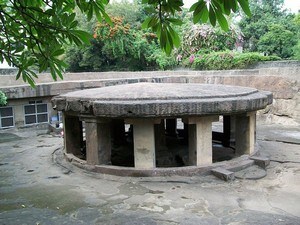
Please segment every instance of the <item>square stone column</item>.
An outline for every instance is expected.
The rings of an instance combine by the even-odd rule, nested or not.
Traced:
[[[155,148],[155,133],[154,124],[160,124],[161,120],[160,119],[156,120],[152,119],[129,119],[125,122],[133,125],[133,131],[134,153],[134,160],[135,168],[140,169],[152,169],[156,167]]]
[[[83,141],[83,139],[82,122],[80,121],[78,116],[73,116],[63,113],[63,121],[64,127],[63,125],[64,133],[64,144],[66,153],[70,153],[76,156],[81,156],[82,154],[81,149]]]
[[[205,116],[203,117],[186,118],[182,121],[186,124],[189,124],[189,161],[190,165],[199,166],[212,164],[212,121],[218,121],[219,117],[217,116]]]
[[[236,144],[235,149],[236,147],[236,154],[239,155],[248,154],[250,155],[254,153],[255,142],[256,122],[256,112],[250,112],[248,113],[236,115],[236,125],[235,123],[236,129],[235,136]]]
[[[85,122],[86,142],[86,158],[87,164],[94,165],[104,165],[111,164],[111,128],[110,119],[101,119],[94,117],[82,117]]]

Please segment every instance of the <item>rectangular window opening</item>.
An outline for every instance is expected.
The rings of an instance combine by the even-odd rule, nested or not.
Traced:
[[[48,123],[49,121],[48,111],[48,107],[46,103],[42,103],[42,100],[37,100],[39,101],[29,101],[29,105],[25,105],[24,107],[25,117],[25,123],[26,125],[44,123]]]
[[[13,107],[9,106],[7,107],[0,107],[0,128],[3,128],[14,127],[14,120]]]

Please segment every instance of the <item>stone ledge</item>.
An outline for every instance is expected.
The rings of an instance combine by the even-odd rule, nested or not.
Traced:
[[[234,172],[228,170],[221,167],[216,167],[218,168],[215,168],[211,170],[212,174],[221,179],[225,181],[230,181],[235,179],[235,177]]]
[[[144,169],[136,169],[133,167],[128,167],[108,165],[87,165],[86,161],[78,158],[72,154],[68,153],[64,153],[64,157],[66,158],[68,162],[77,167],[90,172],[93,172],[124,177],[126,176],[131,177],[148,177],[171,176],[186,176],[188,177],[204,175],[208,175],[212,174],[212,170],[218,168],[222,168],[227,171],[229,171],[229,174],[246,168],[254,164],[254,160],[249,160],[249,156],[245,155],[241,156],[229,161],[218,162],[213,164],[209,166],[199,166],[201,167],[193,166],[164,168]],[[60,160],[57,157],[54,161]],[[63,151],[63,148],[60,150]]]
[[[270,165],[270,159],[266,157],[252,156],[249,158],[252,160],[254,160],[255,164],[264,169],[266,169],[267,166]]]

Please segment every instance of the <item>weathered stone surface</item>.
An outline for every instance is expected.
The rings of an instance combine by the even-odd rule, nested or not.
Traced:
[[[240,179],[244,179],[255,180],[260,179],[266,176],[267,174],[266,170],[257,165],[255,165],[250,167],[249,167],[239,171],[235,172],[235,177]]]
[[[253,156],[251,157],[250,158],[250,159],[255,161],[255,164],[264,169],[266,169],[266,168],[270,163],[270,159],[266,157]]]
[[[36,131],[20,130],[16,131],[17,138],[8,142],[2,142],[1,140],[9,130],[1,130],[0,139],[1,159],[0,166],[1,173],[0,204],[0,224],[58,224],[73,225],[96,224],[120,224],[124,225],[157,224],[171,225],[178,224],[207,224],[211,225],[240,224],[275,225],[299,224],[300,206],[300,163],[288,163],[289,160],[300,162],[299,145],[295,144],[288,144],[281,141],[290,141],[286,134],[299,134],[300,127],[291,128],[287,127],[265,126],[259,126],[258,137],[259,144],[263,153],[268,155],[273,159],[279,159],[287,163],[272,162],[267,171],[267,177],[256,181],[243,179],[238,179],[229,183],[221,181],[212,176],[178,176],[148,177],[142,178],[113,176],[109,175],[104,176],[75,168],[71,163],[64,161],[62,150],[56,150],[62,146],[62,138],[46,134],[38,135]],[[261,141],[265,136],[274,137],[274,132],[279,141]],[[59,177],[56,179],[49,179],[48,177]],[[66,175],[65,170],[71,171]],[[300,142],[299,135],[297,139]]]
[[[53,104],[56,105],[58,110],[69,111],[69,110],[80,113],[89,113],[91,110],[95,116],[104,117],[122,117],[126,118],[143,117],[166,117],[200,115],[225,114],[239,113],[258,110],[263,108],[272,103],[272,93],[251,88],[222,85],[196,84],[185,84],[169,83],[165,84],[155,83],[134,83],[136,84],[123,85],[78,91],[62,95],[53,99]]]
[[[219,178],[223,180],[228,181],[234,180],[235,176],[234,177],[234,172],[228,170],[221,167],[216,167],[218,168],[215,168],[211,170],[212,174]]]

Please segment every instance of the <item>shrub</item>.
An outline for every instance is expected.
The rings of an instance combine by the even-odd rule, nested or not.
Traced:
[[[239,69],[244,69],[260,61],[266,61],[279,60],[280,58],[276,56],[264,56],[259,53],[247,53],[227,52],[211,52],[213,53],[205,54],[196,57],[194,63],[192,64],[192,68],[198,70],[218,70]]]
[[[1,91],[0,92],[0,106],[8,104],[7,103],[7,98],[5,94]]]

